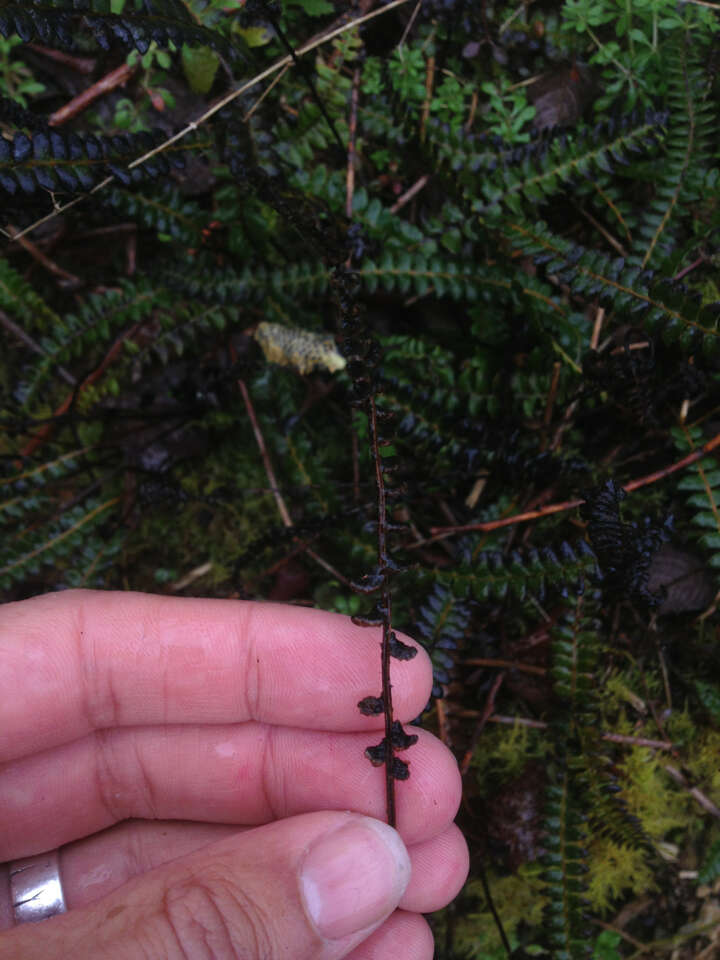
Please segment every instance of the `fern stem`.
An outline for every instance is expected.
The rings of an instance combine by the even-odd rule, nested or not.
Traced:
[[[381,604],[383,612],[382,661],[382,697],[384,710],[386,751],[385,756],[386,818],[389,825],[395,827],[396,823],[394,767],[394,751],[392,738],[393,720],[392,687],[390,675],[391,651],[391,592],[389,586],[387,573],[385,571],[381,597]],[[387,543],[387,510],[386,495],[379,444],[376,399],[372,394],[369,402],[371,445],[375,466],[377,497],[378,535],[378,565],[381,570],[386,570],[388,562]]]

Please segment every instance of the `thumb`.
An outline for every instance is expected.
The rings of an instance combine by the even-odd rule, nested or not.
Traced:
[[[383,822],[353,813],[321,812],[293,817],[233,835],[136,878],[94,904],[41,922],[24,924],[0,935],[0,960],[51,960],[73,956],[102,956],[104,960],[136,960],[143,957],[184,960],[188,957],[243,958],[247,960],[277,960],[291,956],[296,960],[340,960],[365,939],[395,910],[410,879],[410,858],[398,833]]]

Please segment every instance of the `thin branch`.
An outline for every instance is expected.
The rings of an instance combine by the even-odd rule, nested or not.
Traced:
[[[428,175],[423,175],[404,193],[397,200],[390,209],[391,213],[395,214],[425,187],[431,177]]]
[[[51,127],[56,127],[75,117],[86,109],[97,99],[127,82],[135,71],[135,67],[124,63],[104,76],[50,115],[48,122]]]
[[[42,356],[47,356],[47,352],[37,342],[2,311],[0,311],[0,324],[28,346],[32,350],[36,353]],[[59,374],[66,382],[72,386],[76,385],[76,379],[63,367],[58,365],[57,369]]]
[[[547,668],[502,659],[484,658],[468,658],[460,661],[463,664],[475,666],[497,667],[510,670],[515,670],[544,677],[547,673]]]
[[[506,676],[505,671],[496,676],[492,686],[487,697],[486,702],[473,731],[472,737],[463,757],[460,767],[461,776],[465,776],[470,768],[471,761],[482,732],[494,711],[496,696]]]
[[[75,275],[67,271],[61,267],[51,259],[34,243],[21,235],[18,235],[17,241],[22,248],[35,260],[60,281],[60,285],[67,289],[73,289],[82,285],[81,279]],[[8,224],[8,229],[15,233],[15,228]]]
[[[664,765],[665,771],[678,783],[688,790],[689,793],[704,810],[716,818],[720,820],[720,809],[698,788],[693,786],[681,772],[671,765]]]
[[[30,43],[26,46],[35,52],[82,74],[92,74],[96,66],[96,60],[93,58],[77,57],[60,50],[50,48],[34,43]]]
[[[278,484],[273,468],[246,384],[241,378],[238,382],[261,456],[270,487],[283,523],[286,528],[291,528],[293,523]],[[346,578],[306,544],[302,544],[303,551],[320,566],[345,585],[350,587],[350,581]]]
[[[419,12],[422,4],[422,0],[418,0],[412,14],[406,26],[397,48],[399,51],[404,44]]]
[[[258,74],[221,98],[200,116],[162,143],[129,164],[127,170],[139,166],[196,130],[214,115],[259,83],[293,63],[293,57],[286,55]],[[409,0],[394,0],[383,7],[355,19],[311,41],[294,51],[295,57],[300,57],[316,49],[324,44],[358,26],[411,1]],[[52,212],[32,223],[19,234],[11,235],[4,230],[0,230],[8,238],[16,240],[101,190],[116,179],[111,174],[98,183],[87,193],[74,199],[63,205],[57,205]]]
[[[359,90],[361,73],[359,69],[355,69],[353,75],[350,109],[349,128],[349,136],[347,154],[346,193],[346,215],[348,219],[352,218],[355,177],[356,139],[358,105],[359,97]]]
[[[274,499],[283,523],[285,527],[292,527],[293,523],[279,488],[274,471],[255,412],[246,384],[241,378],[237,382],[241,391],[256,440]]]

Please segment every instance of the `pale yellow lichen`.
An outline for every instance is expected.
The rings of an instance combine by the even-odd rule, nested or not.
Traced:
[[[316,369],[324,369],[333,372],[346,368],[346,360],[338,351],[335,342],[331,336],[317,333],[300,328],[293,328],[270,322],[262,322],[257,327],[254,335],[268,361],[284,366],[295,368],[300,374],[306,374]]]

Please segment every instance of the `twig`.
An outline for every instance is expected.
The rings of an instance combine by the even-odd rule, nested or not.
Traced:
[[[47,123],[51,126],[56,127],[75,117],[86,109],[97,99],[120,86],[124,85],[135,71],[135,67],[124,63],[104,76],[50,115]]]
[[[689,793],[696,801],[700,806],[713,816],[720,819],[720,810],[699,788],[692,786],[685,776],[681,772],[671,765],[664,765],[664,769],[674,780],[687,789]]]
[[[634,747],[643,747],[648,749],[672,751],[676,748],[672,742],[664,740],[657,740],[605,732],[600,735],[601,740]],[[502,715],[494,713],[487,717],[486,722],[512,726],[515,725],[524,726],[536,729],[546,729],[548,725],[546,721],[539,721],[523,717]],[[464,709],[457,712],[458,716],[470,718],[482,716],[480,711]]]
[[[92,74],[96,65],[96,59],[74,56],[62,51],[45,47],[34,43],[30,43],[26,46],[35,52],[55,61],[76,71],[83,74]]]
[[[324,103],[318,92],[316,85],[310,71],[306,69],[305,64],[300,65],[295,51],[286,36],[273,12],[271,3],[263,3],[264,12],[281,43],[287,51],[294,65],[298,67],[299,71],[305,78],[312,97],[326,122],[341,152],[345,153],[345,147],[333,120],[328,113]]]
[[[675,274],[672,281],[677,281],[681,279],[692,271],[705,261],[706,258],[702,255],[692,263]]]
[[[268,454],[265,444],[245,382],[240,378],[237,382],[242,394],[255,437],[274,498],[283,523],[285,527],[292,527],[293,523],[279,489],[273,467]]]
[[[397,200],[390,209],[391,213],[395,214],[413,198],[418,193],[424,188],[430,179],[430,175],[423,175],[404,193]]]
[[[426,133],[427,123],[429,118],[434,81],[435,69],[435,57],[431,55],[428,58],[426,71],[425,92],[425,98],[422,109],[420,128],[420,142],[424,144]]]
[[[139,166],[196,130],[213,116],[257,84],[293,63],[293,57],[287,55],[218,100],[200,116],[168,139],[129,164],[127,170]],[[393,0],[389,4],[353,20],[311,41],[294,51],[295,57],[303,56],[340,35],[366,22],[409,2],[409,0]],[[19,234],[11,235],[4,230],[0,230],[7,238],[16,240],[96,193],[115,180],[114,176],[110,175],[94,186],[87,194],[77,197],[65,204],[57,206],[48,214],[29,225]]]
[[[473,732],[470,743],[464,755],[460,768],[461,776],[465,776],[470,766],[474,752],[482,732],[485,726],[493,713],[497,694],[505,678],[506,674],[504,672],[497,675],[494,681],[476,725]]]
[[[397,48],[399,51],[404,44],[419,12],[422,4],[422,0],[418,0],[406,26]]]
[[[42,356],[47,356],[47,352],[28,334],[21,328],[9,317],[2,311],[0,311],[0,322],[5,328],[28,346],[32,350],[36,353]],[[59,365],[57,368],[58,373],[66,382],[72,386],[76,385],[76,380],[64,367]]]
[[[293,523],[278,484],[274,471],[246,384],[242,379],[238,379],[238,385],[241,391],[246,408],[263,463],[270,487],[283,523],[286,528],[292,527]],[[350,586],[349,580],[305,544],[301,546],[304,552],[323,568],[345,585]]]
[[[535,510],[488,522],[453,526],[454,527],[432,527],[430,537],[422,541],[409,544],[404,549],[416,549],[429,543],[462,533],[473,531],[491,531],[504,527],[574,509],[583,503],[585,499],[577,499],[554,504]],[[656,482],[692,464],[720,445],[720,432],[710,440],[690,454],[673,464],[624,485],[623,489],[628,492]]]
[[[212,570],[212,562],[208,561],[190,570],[185,576],[170,585],[170,589],[176,592],[181,590],[193,583],[196,580],[204,576]]]
[[[590,342],[590,349],[597,352],[602,327],[605,315],[605,309],[597,306],[595,314],[595,319]]]
[[[74,389],[55,411],[52,418],[25,446],[20,453],[24,456],[29,456],[51,436],[57,424],[57,420],[67,413],[84,390],[99,380],[107,369],[114,361],[122,349],[124,342],[132,337],[142,324],[133,325],[116,339],[97,368],[84,378],[82,382],[76,383]]]
[[[521,672],[543,676],[547,674],[547,668],[501,659],[483,658],[467,658],[460,662],[467,665],[475,666],[498,667],[510,670],[517,670]]]
[[[579,206],[580,211],[588,220],[601,234],[620,256],[625,258],[629,255],[621,243],[594,218],[588,211]]]
[[[449,735],[446,702],[444,697],[440,697],[435,700],[435,705],[437,713],[439,738],[444,745],[451,749],[451,743]]]
[[[280,82],[287,72],[290,67],[290,63],[282,69],[253,104],[243,118],[244,122],[248,121],[256,110],[276,85]]]
[[[81,279],[75,275],[65,270],[52,260],[35,244],[27,238],[20,236],[17,241],[22,248],[35,260],[43,266],[48,272],[57,277],[61,282],[61,286],[67,289],[73,289],[82,285]],[[10,225],[7,227],[15,233],[15,228]]]

